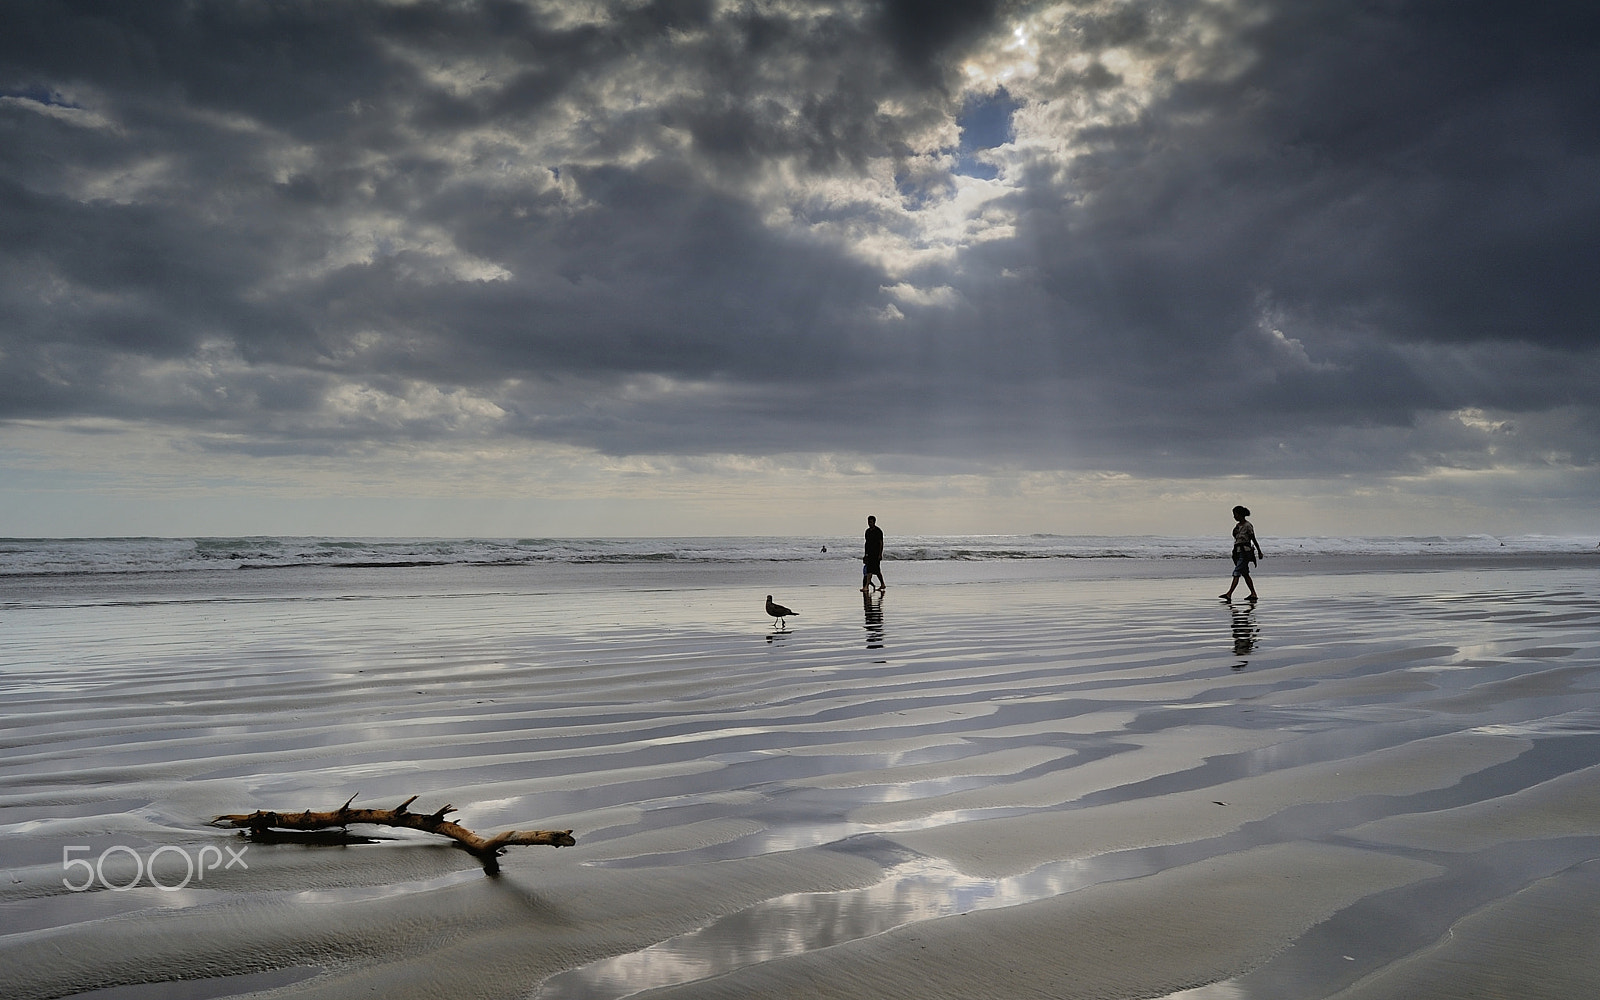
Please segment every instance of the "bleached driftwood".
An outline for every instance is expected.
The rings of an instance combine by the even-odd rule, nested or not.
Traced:
[[[479,859],[490,873],[498,870],[497,858],[510,845],[575,846],[572,830],[510,830],[487,837],[481,836],[443,817],[455,810],[448,804],[432,814],[411,813],[407,807],[418,798],[414,796],[392,809],[351,808],[354,796],[336,811],[285,813],[261,810],[252,813],[217,816],[209,824],[221,828],[247,829],[255,836],[271,830],[315,831],[357,824],[367,824],[413,829],[445,836]]]

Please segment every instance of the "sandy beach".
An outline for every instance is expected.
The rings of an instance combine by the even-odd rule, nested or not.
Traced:
[[[454,567],[7,583],[1,592],[0,975],[7,998],[586,998],[1149,998],[1285,1000],[1494,996],[1574,998],[1600,990],[1600,560],[1578,556],[1419,560],[1283,556],[1262,563],[1260,604],[1221,603],[1222,560],[1039,560],[886,564],[888,593],[863,597],[851,561],[715,566]],[[471,830],[572,829],[576,847],[513,847],[495,876],[439,836],[359,827],[370,843],[259,842],[206,825],[220,813],[334,808],[354,796],[359,806],[455,807]],[[781,630],[761,610],[766,593],[800,612]]]

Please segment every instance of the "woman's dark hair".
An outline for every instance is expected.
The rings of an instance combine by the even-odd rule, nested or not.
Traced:
[[[1233,513],[1237,516],[1242,516],[1246,517],[1250,516],[1250,512],[1248,508],[1241,505],[1233,507]]]

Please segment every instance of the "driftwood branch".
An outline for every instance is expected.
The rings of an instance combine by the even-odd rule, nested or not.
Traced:
[[[444,817],[455,809],[449,804],[430,814],[409,812],[407,807],[418,798],[414,796],[392,809],[351,808],[354,796],[336,811],[285,813],[261,810],[252,813],[217,816],[209,824],[221,828],[248,829],[252,835],[260,835],[272,830],[311,831],[347,826],[351,824],[367,824],[413,829],[445,836],[479,859],[491,873],[498,870],[497,858],[510,845],[575,846],[572,830],[509,830],[485,838]]]

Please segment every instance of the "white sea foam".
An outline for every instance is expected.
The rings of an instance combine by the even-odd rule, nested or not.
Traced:
[[[162,573],[224,568],[467,566],[609,563],[726,564],[858,559],[859,538],[814,536],[573,539],[534,538],[508,539],[273,537],[232,538],[128,538],[0,539],[0,576]],[[901,561],[993,561],[1039,559],[1177,559],[1214,558],[1226,555],[1227,537],[1032,535],[901,536],[890,540],[886,556]],[[1420,555],[1566,554],[1596,551],[1600,536],[1461,536],[1321,537],[1269,537],[1265,541],[1270,554],[1407,556]]]

